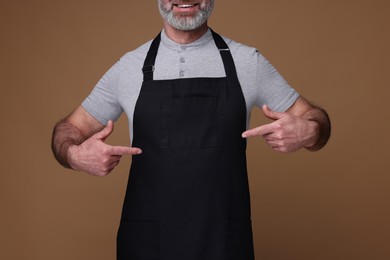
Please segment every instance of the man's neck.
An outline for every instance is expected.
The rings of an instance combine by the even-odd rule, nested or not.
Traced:
[[[184,31],[178,30],[174,28],[165,22],[164,25],[164,30],[167,37],[179,44],[187,44],[191,43],[195,41],[201,37],[208,31],[208,27],[207,22],[198,28],[194,30],[188,31]]]

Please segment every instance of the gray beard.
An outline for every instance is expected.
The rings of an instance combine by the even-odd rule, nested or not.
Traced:
[[[214,3],[214,1],[211,1],[209,6],[204,9],[199,10],[195,16],[196,17],[184,16],[176,16],[174,15],[172,10],[168,10],[164,8],[162,1],[158,1],[159,10],[161,15],[163,19],[167,21],[169,25],[178,30],[185,31],[189,31],[194,30],[198,28],[204,24],[208,19],[210,16],[213,9]]]

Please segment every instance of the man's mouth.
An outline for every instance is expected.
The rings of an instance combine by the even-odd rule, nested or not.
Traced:
[[[180,8],[186,9],[191,8],[192,8],[198,5],[199,4],[174,4],[175,7]]]

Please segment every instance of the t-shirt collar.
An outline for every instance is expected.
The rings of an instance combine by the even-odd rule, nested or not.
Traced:
[[[206,33],[194,42],[187,44],[180,44],[174,41],[169,38],[168,37],[163,29],[161,33],[161,43],[163,44],[170,49],[176,51],[186,51],[195,49],[204,46],[208,43],[213,39],[212,34],[210,29],[208,29]]]

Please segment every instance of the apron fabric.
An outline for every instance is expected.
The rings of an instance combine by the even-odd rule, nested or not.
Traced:
[[[221,37],[212,31],[214,40],[219,50],[225,67],[226,77],[216,78],[195,78],[164,80],[153,80],[154,65],[160,42],[160,33],[152,42],[143,67],[144,81],[135,107],[133,129],[133,146],[142,148],[143,153],[133,157],[117,240],[117,260],[253,260],[254,256],[250,212],[250,202],[246,163],[246,140],[240,136],[246,129],[246,103],[238,79],[233,59],[227,45]]]

